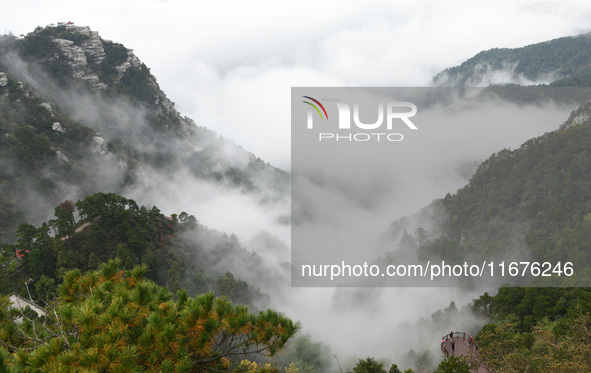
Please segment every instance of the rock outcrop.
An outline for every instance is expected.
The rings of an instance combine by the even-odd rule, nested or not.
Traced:
[[[57,46],[67,59],[69,64],[72,69],[72,73],[74,77],[79,78],[83,77],[87,66],[87,61],[86,56],[82,47],[78,46],[71,40],[56,38],[52,40]]]
[[[66,58],[75,78],[79,78],[85,85],[101,90],[107,89],[108,85],[102,82],[92,67],[100,64],[107,56],[104,43],[109,41],[102,40],[97,31],[93,31],[87,26],[68,26],[67,29],[72,32],[83,36],[84,41],[77,43],[71,40],[56,38],[52,39],[56,45]],[[132,50],[127,50],[127,56],[126,60],[114,67],[118,74],[116,81],[119,81],[124,74],[132,67],[141,67],[141,62],[138,57],[134,55]]]
[[[60,150],[56,151],[56,155],[59,160],[64,162],[69,163],[69,160],[66,155],[64,155]]]
[[[52,115],[50,116],[54,116],[54,114],[53,110],[51,106],[51,104],[47,103],[41,103],[40,106],[41,106],[47,110]]]
[[[56,132],[64,133],[65,132],[63,128],[59,122],[54,122],[52,125],[52,130]]]
[[[586,124],[589,125],[589,121],[591,118],[591,99],[587,99],[581,106],[572,112],[570,116],[559,128],[564,129],[574,126]]]
[[[0,87],[6,86],[8,83],[8,79],[5,73],[4,72],[0,72]]]
[[[139,69],[148,69],[134,53],[132,49],[123,49],[124,60],[111,67],[116,72],[115,76],[110,75],[109,80],[104,80],[104,72],[101,73],[103,67],[101,63],[108,57],[107,51],[112,50],[113,46],[112,42],[101,38],[97,32],[92,30],[87,26],[80,26],[66,25],[66,29],[75,35],[70,36],[61,34],[61,38],[52,39],[68,64],[72,75],[81,85],[101,91],[105,91],[108,87],[120,82],[122,78],[134,68]],[[174,122],[178,134],[184,137],[190,137],[190,128],[193,123],[189,120],[181,116],[175,108],[173,102],[169,100],[159,86],[154,77],[150,75],[148,84],[156,94],[153,102],[148,103],[155,110],[155,114],[166,119],[159,122],[169,130]],[[124,47],[118,44],[119,52]],[[66,39],[68,36],[71,40]]]
[[[105,139],[98,134],[92,138],[92,139],[90,147],[91,147],[91,151],[94,153],[98,153],[100,155],[104,155],[108,152]]]

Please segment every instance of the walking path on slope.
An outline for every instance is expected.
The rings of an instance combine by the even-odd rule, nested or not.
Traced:
[[[458,357],[463,355],[476,357],[477,360],[478,356],[478,347],[476,343],[473,343],[470,347],[469,342],[470,336],[464,332],[453,332],[454,337],[455,347],[453,351],[452,350],[450,335],[448,334],[443,337],[446,341],[444,350],[442,350],[446,357],[450,355],[458,356]],[[474,373],[489,373],[488,369],[484,366],[480,366],[479,368],[472,371]]]

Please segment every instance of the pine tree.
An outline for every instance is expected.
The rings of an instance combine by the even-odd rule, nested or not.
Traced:
[[[226,298],[216,298],[212,292],[191,299],[185,292],[177,292],[178,301],[174,301],[169,291],[145,279],[146,267],[136,267],[126,272],[119,270],[119,260],[111,260],[99,270],[81,274],[78,269],[67,273],[59,290],[59,296],[53,310],[45,317],[35,319],[9,308],[5,300],[0,305],[0,337],[4,347],[0,349],[0,368],[3,364],[16,371],[28,372],[39,371],[110,371],[114,372],[147,371],[193,372],[232,371],[235,361],[253,354],[275,355],[301,326],[273,309],[251,314],[246,306],[234,305]]]

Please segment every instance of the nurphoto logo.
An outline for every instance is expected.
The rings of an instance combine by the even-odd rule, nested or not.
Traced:
[[[325,108],[324,107],[319,101],[309,96],[301,96],[308,99],[312,101],[317,104],[321,108],[325,115],[325,118],[328,119],[328,115]],[[318,113],[321,119],[324,119],[320,110],[315,104],[311,103],[308,101],[301,101],[304,103],[309,105],[315,109]],[[308,128],[312,128],[311,125],[312,127],[311,110],[308,114]]]
[[[406,125],[410,130],[419,130],[410,119],[417,114],[417,107],[414,103],[403,101],[393,101],[385,103],[381,102],[372,108],[365,104],[362,109],[365,115],[373,110],[377,111],[372,118],[376,118],[375,121],[365,122],[361,120],[360,106],[357,102],[349,103],[339,99],[331,98],[321,98],[322,102],[334,105],[338,113],[338,131],[328,132],[319,132],[318,141],[337,141],[359,142],[374,141],[402,141],[404,137],[401,133],[392,132],[395,122]],[[307,100],[301,101],[310,107],[307,113],[307,129],[314,129],[314,118],[318,118],[325,123],[335,122],[329,119],[328,113],[321,101],[310,96],[301,96]],[[335,127],[328,124],[321,124],[321,130],[328,130]],[[351,132],[351,121],[358,132]]]

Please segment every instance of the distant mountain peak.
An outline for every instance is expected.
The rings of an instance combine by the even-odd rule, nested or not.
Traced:
[[[565,37],[517,48],[495,48],[478,53],[458,66],[449,68],[436,75],[433,79],[433,84],[439,86],[486,86],[500,84],[515,84],[526,85],[549,84],[561,86],[589,86],[591,82],[591,33],[574,36]]]

